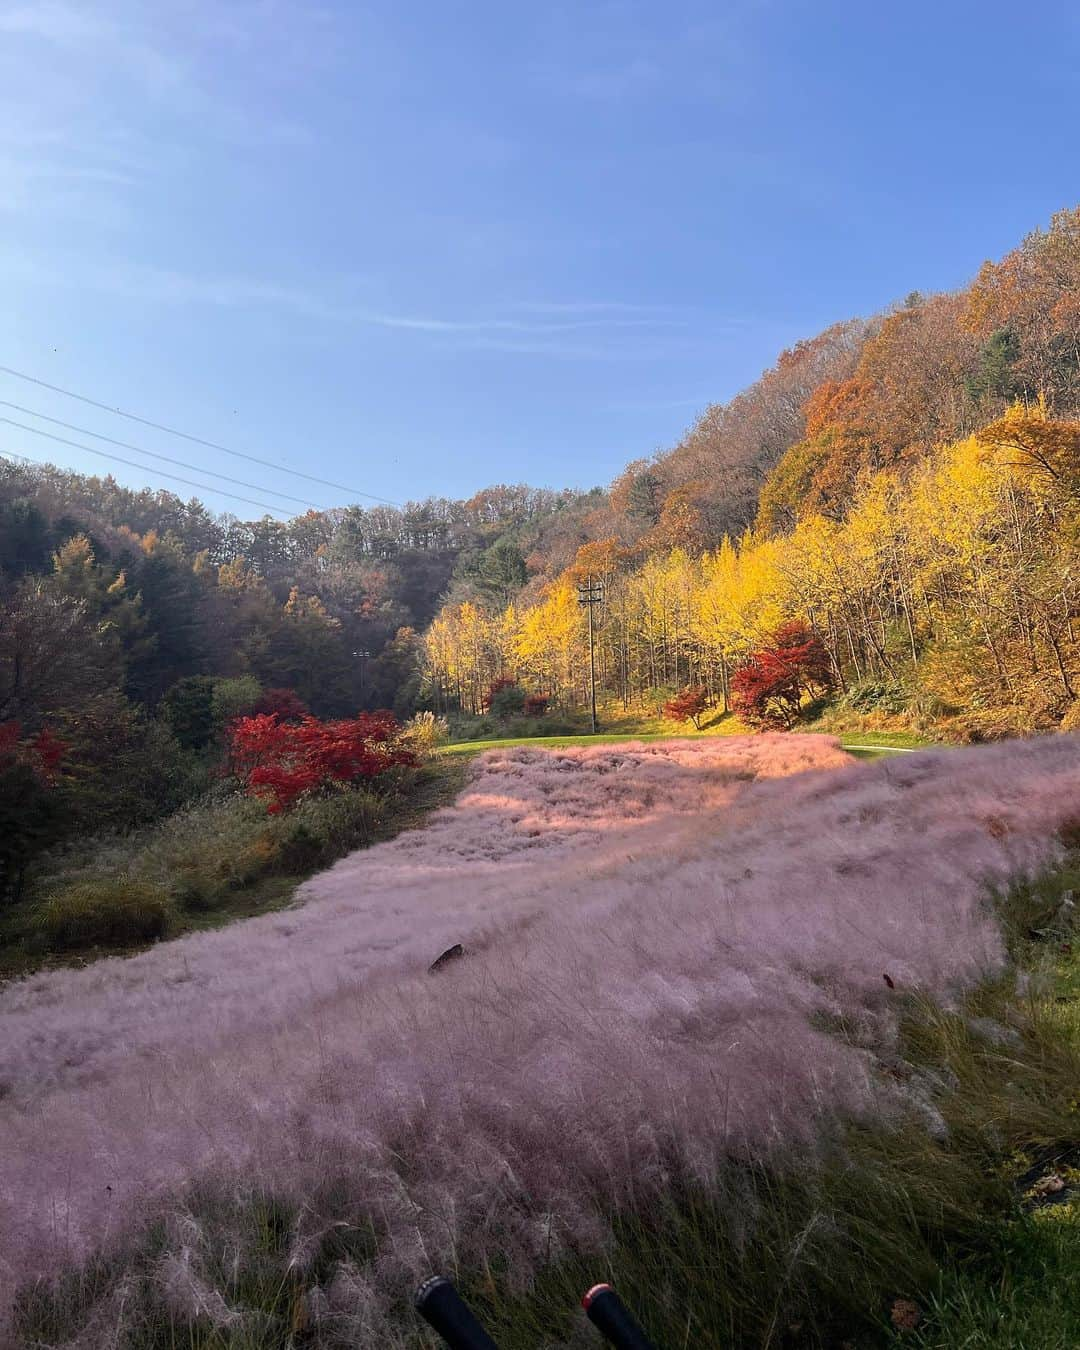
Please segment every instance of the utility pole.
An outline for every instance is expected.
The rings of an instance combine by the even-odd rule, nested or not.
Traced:
[[[372,655],[371,651],[366,649],[353,651],[353,656],[357,659],[359,666],[359,688],[361,703],[363,703],[364,693],[364,680],[366,664]]]
[[[586,582],[578,585],[579,597],[579,604],[586,607],[588,615],[589,652],[590,666],[591,726],[592,735],[597,733],[596,703],[596,681],[593,608],[603,601],[603,584],[590,576]]]

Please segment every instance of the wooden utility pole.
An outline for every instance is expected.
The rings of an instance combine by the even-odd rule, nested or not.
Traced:
[[[591,727],[592,735],[597,733],[595,653],[593,607],[603,602],[603,584],[590,576],[586,582],[578,585],[579,597],[579,604],[587,608],[588,617],[589,653],[590,667]]]

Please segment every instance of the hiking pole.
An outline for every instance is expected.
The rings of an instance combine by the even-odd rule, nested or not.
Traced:
[[[588,1317],[608,1342],[622,1350],[656,1350],[610,1285],[603,1283],[594,1286],[583,1296],[582,1303]]]
[[[449,1280],[440,1276],[432,1276],[420,1285],[414,1297],[414,1305],[419,1314],[442,1338],[452,1350],[498,1350],[495,1344],[488,1336]]]

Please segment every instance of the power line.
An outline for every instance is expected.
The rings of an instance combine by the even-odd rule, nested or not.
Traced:
[[[172,464],[215,477],[234,484],[280,497],[320,511],[325,510],[319,504],[239,479],[156,452],[135,444],[113,438],[83,427],[49,416],[15,403],[0,399],[0,407],[10,408],[69,430]]]
[[[5,417],[0,417],[0,424],[5,424],[109,460],[113,460],[145,471],[148,467],[116,455],[110,454],[40,429],[28,426]],[[160,470],[154,470],[159,475],[190,486],[254,506],[275,515],[288,517],[282,508],[234,494],[215,487]],[[12,452],[0,452],[0,457],[22,458],[34,463],[42,464],[46,462]]]
[[[203,446],[297,477],[384,504],[400,508],[401,503],[358,490],[351,487],[304,473],[187,433],[105,404],[6,366],[0,365],[0,372],[15,377],[109,413]]]
[[[44,430],[25,425],[5,417],[0,417],[0,424],[5,424],[86,452],[108,460],[113,460],[146,471],[147,466],[138,463],[53,434]],[[159,470],[154,470],[162,476],[195,487],[205,492],[210,492],[252,505],[256,506],[272,514],[286,515],[282,508],[227,492],[218,488],[191,480]]]

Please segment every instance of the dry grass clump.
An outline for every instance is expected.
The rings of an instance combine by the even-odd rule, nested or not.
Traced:
[[[269,819],[264,804],[236,793],[215,795],[179,811],[142,834],[103,841],[86,854],[58,860],[49,884],[52,891],[85,886],[104,888],[143,884],[163,890],[178,908],[191,912],[213,911],[223,906],[236,894],[270,875],[299,876],[329,864],[351,850],[365,846],[375,838],[386,815],[386,800],[360,788],[303,801],[286,815]]]
[[[107,879],[77,883],[58,891],[43,905],[39,920],[39,927],[50,947],[58,949],[104,946],[123,946],[155,940],[166,934],[172,913],[170,897],[164,889],[132,877],[121,876]]]

